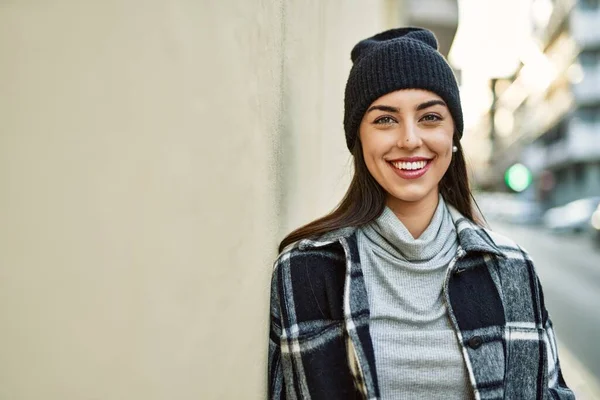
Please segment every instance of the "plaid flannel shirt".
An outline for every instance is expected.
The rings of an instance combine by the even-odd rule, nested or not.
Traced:
[[[372,400],[380,398],[373,347],[369,333],[369,305],[358,253],[355,228],[344,228],[326,234],[315,240],[305,239],[287,247],[276,260],[271,285],[270,330],[268,364],[268,390],[270,399],[319,399],[334,400],[365,399]],[[575,399],[572,391],[567,387],[561,374],[554,332],[544,304],[542,289],[531,259],[525,251],[509,239],[476,225],[461,215],[456,209],[449,207],[458,235],[459,244],[457,253],[449,266],[443,289],[446,306],[464,358],[475,399]]]

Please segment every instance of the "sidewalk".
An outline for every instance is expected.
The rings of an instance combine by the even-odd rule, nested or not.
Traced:
[[[600,400],[600,383],[593,376],[569,351],[565,346],[558,343],[560,361],[564,379],[568,385],[575,393],[577,400]]]

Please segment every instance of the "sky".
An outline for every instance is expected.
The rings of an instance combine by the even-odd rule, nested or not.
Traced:
[[[481,116],[488,110],[491,103],[491,93],[489,89],[489,80],[493,77],[506,77],[514,73],[524,55],[530,55],[533,43],[531,36],[533,14],[542,20],[548,12],[548,0],[459,0],[459,24],[457,33],[449,55],[449,60],[457,69],[461,70],[461,93],[466,129],[475,125]]]

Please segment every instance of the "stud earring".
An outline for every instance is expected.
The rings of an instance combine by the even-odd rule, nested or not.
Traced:
[[[452,152],[455,153],[459,150],[458,149],[457,146],[453,146],[452,148]]]

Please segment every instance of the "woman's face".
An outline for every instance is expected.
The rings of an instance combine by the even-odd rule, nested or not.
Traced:
[[[425,90],[411,89],[391,92],[379,98],[372,103],[363,117],[359,129],[359,133],[366,165],[371,174],[388,194],[387,204],[399,205],[409,202],[430,202],[434,208],[437,203],[438,193],[438,185],[448,168],[451,161],[453,144],[454,122],[445,102],[436,94]]]

